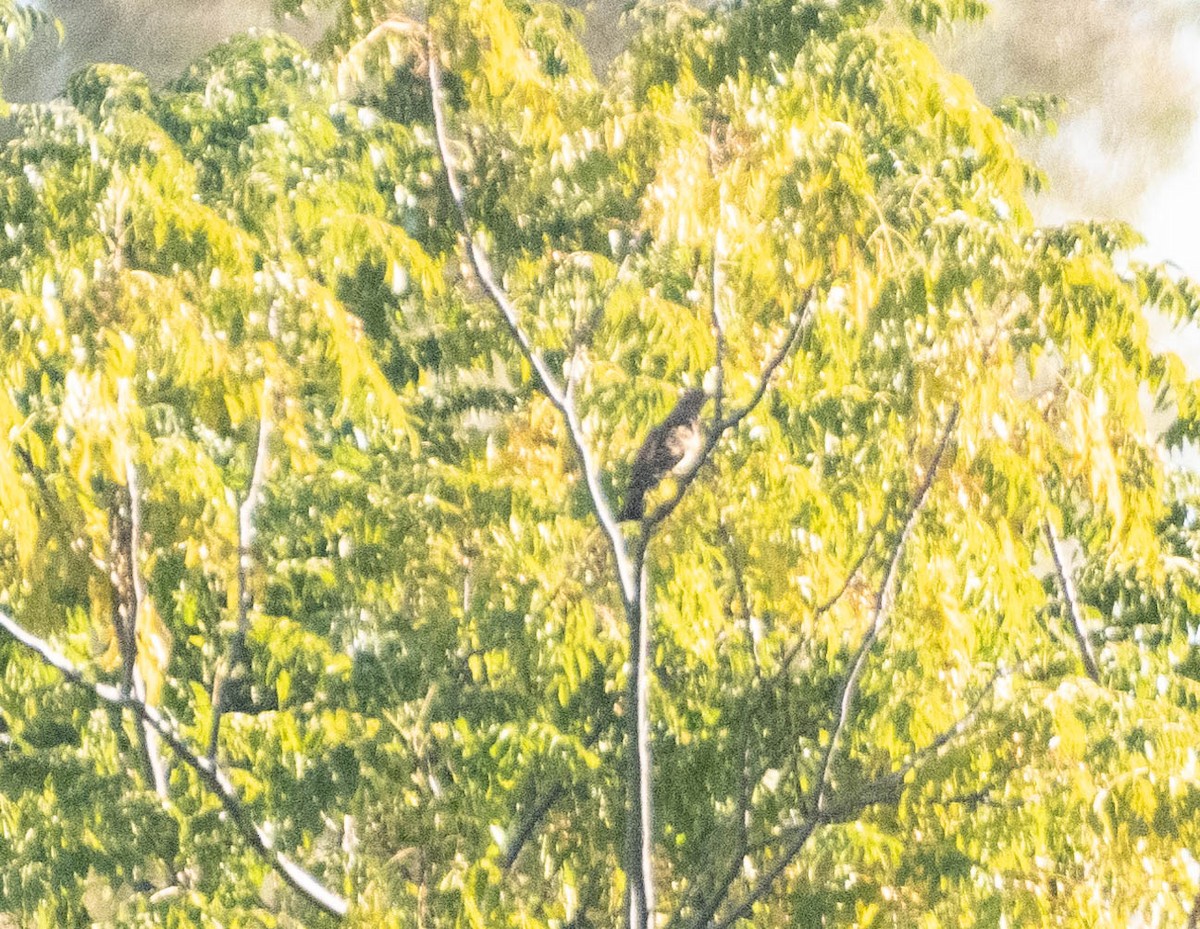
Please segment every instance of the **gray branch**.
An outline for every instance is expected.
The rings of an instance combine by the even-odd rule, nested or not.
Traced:
[[[893,544],[886,572],[876,594],[868,628],[857,650],[839,697],[837,718],[819,769],[811,807],[815,812],[796,832],[779,857],[735,908],[714,924],[713,913],[706,913],[694,924],[700,928],[715,925],[716,929],[726,929],[751,912],[754,904],[766,894],[803,848],[819,824],[829,818],[828,795],[832,767],[839,751],[844,731],[853,715],[854,705],[869,652],[876,641],[892,607],[902,558],[941,466],[957,423],[960,407],[956,402],[944,428],[925,476],[912,499],[907,517]]]
[[[339,918],[345,917],[350,909],[347,901],[321,884],[315,876],[275,848],[269,831],[256,823],[241,801],[227,774],[213,759],[199,755],[190,747],[173,722],[157,709],[123,689],[107,684],[89,681],[78,667],[44,640],[31,633],[0,611],[0,627],[19,643],[37,654],[43,662],[58,670],[68,681],[92,691],[99,700],[114,707],[130,709],[168,745],[182,763],[194,770],[201,781],[217,798],[245,841],[296,891],[326,913]]]
[[[485,248],[476,240],[464,193],[450,153],[438,49],[431,28],[428,32],[428,74],[436,143],[444,177],[472,269],[489,301],[493,304],[533,372],[537,385],[562,416],[570,443],[587,487],[591,505],[612,553],[622,596],[629,643],[629,677],[626,712],[626,743],[628,759],[626,852],[623,862],[629,887],[630,929],[645,929],[652,924],[654,907],[653,876],[651,852],[652,822],[647,670],[649,627],[646,605],[644,545],[636,557],[632,556],[601,482],[599,470],[586,443],[583,426],[568,390],[560,383],[522,325],[516,308],[498,281]]]
[[[118,646],[128,655],[123,655],[126,674],[124,685],[138,700],[146,701],[147,695],[144,677],[137,666],[138,630],[145,621],[146,590],[140,564],[140,541],[142,530],[140,491],[137,468],[131,456],[126,465],[126,478],[130,509],[129,570],[133,600],[127,636],[117,629]],[[166,768],[160,749],[158,736],[154,729],[143,721],[137,721],[138,748],[146,776],[158,797],[165,799],[168,795],[168,782]]]
[[[254,565],[254,546],[257,534],[256,514],[263,497],[269,455],[268,446],[273,424],[270,413],[273,389],[269,375],[263,382],[261,407],[254,461],[250,483],[238,512],[237,589],[237,626],[226,655],[225,667],[216,673],[213,684],[212,713],[208,751],[209,757],[215,758],[218,748],[221,719],[229,703],[228,687],[231,677],[239,672],[246,673],[244,662],[253,596],[249,587],[249,575]]]
[[[1050,519],[1046,519],[1043,524],[1044,533],[1051,553],[1056,573],[1066,608],[1067,618],[1071,627],[1086,672],[1089,678],[1099,684],[1101,680],[1099,668],[1087,634],[1078,598],[1073,581],[1063,559],[1059,540]]]

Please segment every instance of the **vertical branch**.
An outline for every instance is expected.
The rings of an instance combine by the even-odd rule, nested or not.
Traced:
[[[215,757],[218,748],[221,719],[230,702],[229,688],[235,677],[247,673],[247,642],[253,598],[248,577],[254,566],[254,547],[256,539],[256,512],[262,498],[268,463],[268,446],[272,425],[270,409],[273,395],[273,383],[268,375],[263,382],[260,415],[253,467],[249,486],[238,511],[238,539],[236,583],[237,591],[237,626],[226,655],[225,665],[214,677],[211,724],[208,748],[209,758]]]
[[[654,900],[651,853],[653,830],[648,694],[649,624],[647,558],[649,541],[657,526],[672,513],[725,432],[737,426],[762,400],[776,371],[791,352],[811,315],[814,287],[806,291],[798,311],[792,314],[781,345],[769,356],[756,389],[747,404],[714,422],[696,464],[679,478],[674,496],[643,520],[641,538],[634,557],[621,531],[600,480],[600,473],[586,444],[582,425],[568,389],[561,385],[521,323],[517,310],[500,284],[487,253],[475,237],[465,195],[451,158],[441,78],[439,52],[432,29],[427,30],[428,75],[435,140],[444,175],[471,268],[489,301],[494,305],[533,373],[537,386],[562,416],[569,441],[588,490],[591,507],[608,541],[621,590],[629,644],[629,671],[626,691],[627,809],[626,849],[623,863],[629,884],[630,928],[645,929],[654,923]]]
[[[719,199],[717,221],[718,227],[713,240],[710,268],[710,307],[711,321],[715,342],[715,356],[714,365],[716,382],[713,388],[714,412],[714,421],[720,422],[723,418],[726,342],[725,325],[720,300],[721,289],[724,282],[722,267],[724,244],[724,237],[720,227],[720,212],[722,204]]]
[[[140,488],[137,470],[130,453],[126,463],[126,478],[129,507],[127,584],[123,578],[121,588],[126,588],[117,609],[126,611],[118,637],[124,671],[123,685],[129,693],[144,703],[147,699],[147,691],[144,678],[137,660],[139,630],[147,623],[145,608],[146,600],[145,584],[140,565],[140,542],[142,531]],[[160,749],[158,735],[151,725],[138,721],[138,748],[148,780],[159,797],[165,798],[168,792],[167,775]]]
[[[628,909],[630,929],[654,926],[655,901],[652,865],[653,810],[652,793],[652,763],[649,712],[649,592],[646,547],[641,545],[638,552],[638,601],[629,623],[630,655],[625,704],[627,816],[625,857],[628,882]]]
[[[1097,683],[1101,681],[1099,668],[1087,634],[1073,581],[1063,559],[1059,540],[1050,519],[1046,519],[1043,524],[1043,528],[1065,604],[1067,615],[1087,676]]]

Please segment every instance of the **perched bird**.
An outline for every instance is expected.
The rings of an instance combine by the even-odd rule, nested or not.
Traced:
[[[675,407],[663,421],[652,429],[634,459],[624,505],[618,517],[618,521],[639,520],[644,517],[645,496],[668,472],[682,474],[692,467],[704,444],[699,414],[707,398],[705,391],[699,388],[692,388],[683,392]]]

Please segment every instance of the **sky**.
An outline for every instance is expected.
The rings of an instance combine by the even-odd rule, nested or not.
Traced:
[[[1195,280],[1200,281],[1200,120],[1193,129],[1185,157],[1176,168],[1160,178],[1147,192],[1136,217],[1131,217],[1148,241],[1148,256],[1173,263]],[[1185,361],[1191,374],[1200,378],[1200,325],[1193,325],[1170,332],[1156,326],[1155,337],[1170,347]],[[1190,46],[1186,58],[1200,83],[1200,36],[1193,35],[1188,41]]]

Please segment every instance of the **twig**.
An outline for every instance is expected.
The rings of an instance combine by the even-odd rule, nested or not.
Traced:
[[[121,688],[106,684],[89,681],[78,667],[44,640],[31,633],[0,611],[0,627],[22,645],[34,652],[47,664],[56,669],[70,682],[92,691],[99,700],[112,706],[131,709],[146,725],[150,726],[173,751],[181,762],[195,771],[203,784],[216,796],[246,842],[295,890],[326,913],[339,918],[345,917],[350,909],[347,901],[321,884],[314,875],[276,849],[267,828],[258,826],[243,805],[226,773],[213,759],[198,755],[187,743],[173,722],[157,709]]]
[[[872,528],[862,550],[836,591],[831,594],[817,606],[813,613],[813,622],[818,621],[837,604],[849,589],[873,551],[877,540],[889,515],[886,510]],[[797,639],[784,653],[780,659],[778,675],[785,675],[804,643],[804,639]]]
[[[836,722],[820,766],[814,790],[813,815],[799,829],[776,861],[735,908],[715,924],[716,929],[726,929],[751,912],[755,902],[762,898],[799,853],[816,828],[828,815],[827,803],[831,769],[839,749],[843,732],[853,713],[853,707],[868,655],[879,634],[892,606],[902,557],[938,473],[958,420],[960,408],[956,402],[945,426],[924,479],[914,495],[903,528],[895,540],[883,580],[877,591],[868,628],[860,644],[842,688]],[[711,925],[712,914],[707,914],[694,925],[705,927]]]
[[[1067,615],[1087,676],[1097,683],[1101,682],[1100,672],[1085,627],[1075,587],[1063,559],[1059,541],[1051,521],[1047,518],[1043,524],[1044,533],[1053,559],[1058,580],[1066,607]]]

